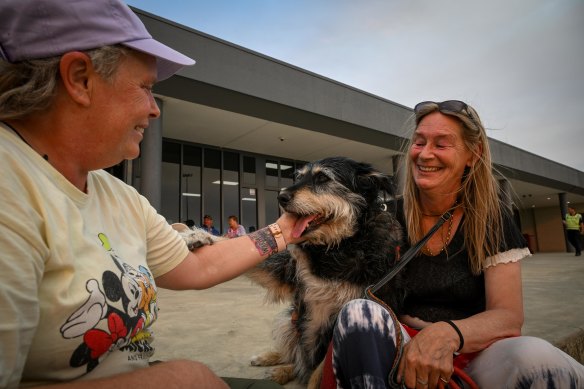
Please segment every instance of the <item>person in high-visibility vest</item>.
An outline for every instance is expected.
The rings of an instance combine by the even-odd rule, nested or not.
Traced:
[[[577,213],[573,207],[568,207],[568,212],[565,216],[563,223],[566,227],[568,240],[575,249],[576,253],[575,252],[576,257],[581,255],[581,250],[580,239],[579,235],[584,232],[584,222],[581,214]]]

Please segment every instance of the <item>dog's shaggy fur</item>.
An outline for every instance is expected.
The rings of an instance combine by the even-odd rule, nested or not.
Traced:
[[[296,183],[280,192],[278,199],[281,207],[286,211],[301,216],[301,229],[295,232],[304,236],[307,240],[299,245],[289,245],[288,250],[274,255],[250,271],[248,275],[252,280],[266,288],[268,299],[275,302],[291,301],[291,306],[280,317],[274,331],[277,349],[253,358],[251,364],[261,366],[282,365],[272,369],[269,377],[281,385],[295,378],[310,387],[318,386],[320,381],[319,366],[323,360],[332,337],[334,323],[341,307],[350,300],[364,296],[364,290],[381,279],[395,263],[397,249],[401,244],[402,230],[392,213],[384,210],[384,203],[393,193],[393,185],[389,177],[373,169],[369,164],[359,163],[347,158],[333,157],[308,164],[297,172]]]

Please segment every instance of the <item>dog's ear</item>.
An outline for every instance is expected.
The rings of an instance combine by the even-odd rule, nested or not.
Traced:
[[[384,197],[394,197],[396,190],[396,186],[394,181],[392,177],[388,175],[377,172],[372,174],[380,192],[384,192]]]
[[[380,195],[384,198],[389,198],[394,196],[396,189],[393,179],[389,176],[373,169],[369,169],[368,171],[361,175],[359,175],[359,185],[362,192],[372,193],[370,195],[377,197]]]

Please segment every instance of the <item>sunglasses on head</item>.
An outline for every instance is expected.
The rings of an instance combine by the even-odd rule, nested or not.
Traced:
[[[476,125],[477,123],[473,115],[469,109],[469,106],[465,102],[457,100],[449,100],[441,102],[426,101],[418,103],[414,108],[414,113],[416,114],[417,120],[421,120],[420,116],[424,108],[429,105],[437,105],[439,111],[446,114],[451,113],[460,113],[464,114]]]

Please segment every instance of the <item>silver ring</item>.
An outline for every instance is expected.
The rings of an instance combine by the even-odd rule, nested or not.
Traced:
[[[417,382],[418,383],[423,386],[428,386],[428,381],[425,381],[418,378],[416,378]]]
[[[442,377],[440,377],[440,379],[444,384],[448,384],[449,380],[446,379]]]

